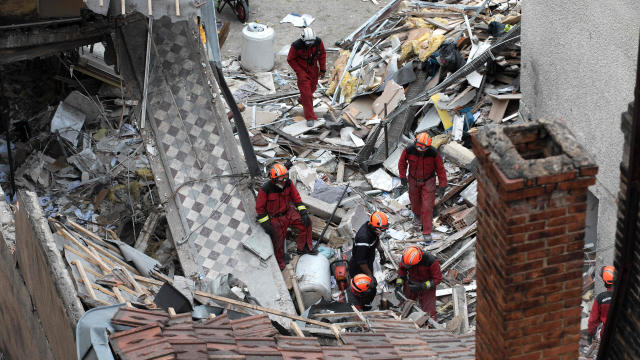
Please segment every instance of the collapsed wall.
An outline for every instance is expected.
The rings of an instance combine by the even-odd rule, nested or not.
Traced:
[[[72,359],[76,357],[75,340],[75,327],[84,310],[77,296],[76,291],[41,208],[36,193],[21,190],[18,194],[17,210],[15,214],[15,253],[3,240],[0,246],[0,304],[0,325],[4,330],[0,342],[0,348],[12,359]]]
[[[478,287],[476,355],[478,359],[520,359],[577,358],[580,333],[582,284],[587,188],[595,183],[597,167],[566,127],[557,122],[540,120],[520,125],[486,128],[473,138],[473,149],[479,161],[478,190],[477,283]]]

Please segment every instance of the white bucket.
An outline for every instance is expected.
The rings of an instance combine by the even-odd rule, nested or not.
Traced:
[[[274,29],[257,23],[250,23],[242,29],[243,40],[241,54],[241,65],[245,70],[253,72],[259,72],[270,71],[274,65]]]
[[[296,276],[299,280],[298,283],[302,296],[303,302],[306,308],[312,305],[322,298],[326,300],[331,300],[330,264],[328,260],[324,255],[313,255],[307,254],[300,257],[296,267]]]

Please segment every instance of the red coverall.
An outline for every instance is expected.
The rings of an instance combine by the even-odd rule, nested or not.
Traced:
[[[435,177],[437,173],[440,188],[447,187],[447,182],[446,173],[441,156],[436,149],[430,146],[427,150],[421,152],[417,150],[414,143],[405,149],[402,153],[398,164],[399,174],[401,179],[407,178],[407,162],[409,173],[408,179],[409,189],[409,196],[413,213],[421,218],[423,234],[431,234],[432,230],[433,210],[435,202],[436,182]]]
[[[603,292],[596,296],[593,306],[592,306],[588,322],[588,334],[595,337],[598,326],[601,322],[604,327],[612,298],[612,293],[611,289],[607,289],[607,291]]]
[[[405,279],[403,287],[403,292],[408,299],[417,301],[424,312],[430,313],[432,318],[437,321],[436,310],[436,285],[440,284],[442,280],[442,275],[439,262],[436,257],[429,253],[425,252],[421,261],[416,265],[408,269],[404,267],[402,263],[399,265],[398,274],[399,277]],[[427,279],[433,281],[433,286],[428,290],[422,291],[415,293],[409,289],[409,281],[426,283]]]
[[[259,190],[256,200],[256,211],[258,218],[262,218],[267,214],[274,230],[274,234],[272,240],[275,255],[281,270],[285,268],[284,257],[284,249],[287,229],[290,225],[298,230],[297,249],[303,251],[306,244],[312,250],[312,230],[311,226],[305,227],[302,222],[300,214],[289,204],[292,202],[297,205],[302,204],[302,200],[294,184],[288,179],[283,189],[280,188],[271,181],[269,181]]]
[[[296,74],[298,87],[301,94],[301,101],[304,111],[304,116],[306,120],[318,120],[313,109],[313,94],[316,89],[319,76],[319,72],[326,72],[326,52],[322,40],[317,37],[315,43],[308,47],[303,40],[299,39],[292,43],[288,54],[287,61]]]

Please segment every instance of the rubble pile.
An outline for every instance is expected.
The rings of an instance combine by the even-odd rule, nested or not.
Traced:
[[[474,318],[476,204],[475,157],[470,149],[470,134],[479,126],[518,121],[518,106],[519,90],[520,47],[519,42],[520,1],[469,1],[464,5],[415,1],[393,1],[342,41],[328,78],[321,81],[315,95],[314,110],[321,119],[308,128],[303,117],[294,75],[275,71],[271,73],[244,74],[238,61],[231,59],[223,63],[236,100],[243,108],[243,114],[258,160],[267,169],[275,162],[293,161],[290,174],[313,216],[314,239],[318,240],[345,185],[349,187],[323,238],[330,257],[337,248],[348,254],[354,234],[372,211],[381,210],[390,217],[390,229],[383,243],[391,261],[375,271],[381,293],[390,294],[390,282],[395,279],[399,255],[409,245],[421,246],[439,258],[445,280],[438,297],[439,320],[446,322],[454,318],[452,286],[466,284],[470,319]],[[413,225],[407,189],[401,186],[397,163],[402,151],[419,132],[429,132],[444,159],[449,186],[443,196],[437,199],[434,220],[433,244],[423,243],[420,231]],[[288,253],[294,253],[295,249],[291,243]]]

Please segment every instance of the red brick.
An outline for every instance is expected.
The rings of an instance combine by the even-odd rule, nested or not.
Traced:
[[[525,332],[531,334],[543,333],[547,331],[551,331],[555,329],[559,328],[563,326],[563,322],[562,319],[559,319],[554,321],[544,322],[543,323],[539,325],[535,325],[530,327],[526,326],[525,328]]]
[[[566,227],[567,226],[563,225],[561,226],[545,228],[544,230],[533,232],[527,234],[527,241],[535,240],[557,236],[565,233],[566,231]]]
[[[577,278],[582,280],[582,271],[578,271],[574,270],[575,271],[566,272],[561,274],[550,276],[545,278],[545,283],[550,284],[558,282],[564,282],[569,280],[573,280]]]
[[[586,216],[587,215],[583,212],[581,213],[577,213],[579,214],[574,213],[571,215],[556,218],[548,220],[548,226],[554,226],[563,224],[576,223],[584,223]],[[570,209],[568,213],[571,213]]]
[[[576,297],[580,298],[582,291],[581,289],[570,289],[572,290],[567,290],[546,296],[546,299],[547,303],[551,303],[561,301],[563,301],[568,298],[572,298]]]
[[[501,193],[500,196],[502,200],[507,202],[524,199],[539,196],[545,193],[545,189],[544,186],[539,186],[537,187],[526,188],[519,190],[505,193]]]
[[[524,311],[524,316],[527,317],[537,315],[545,314],[563,309],[563,303],[559,302],[555,302],[557,303],[545,304],[544,305],[534,308],[528,309]],[[547,320],[542,320],[545,321],[549,321]]]
[[[536,250],[538,251],[533,251],[526,253],[526,259],[527,261],[531,261],[537,259],[544,258],[546,255],[546,250]],[[522,254],[523,256],[525,255],[523,254]],[[514,264],[514,262],[511,263]]]
[[[511,179],[507,178],[505,174],[501,170],[495,163],[491,163],[492,170],[491,168],[489,172],[493,171],[496,177],[499,182],[499,186],[503,189],[507,191],[511,191],[518,190],[524,188],[524,179],[521,178],[517,179]]]
[[[546,239],[547,247],[551,247],[563,244],[567,244],[571,243],[575,241],[583,240],[584,236],[584,231],[579,232],[575,232],[554,237]]]
[[[575,223],[567,224],[567,232],[573,232],[583,230],[585,227],[585,223],[583,222],[579,223]]]
[[[532,222],[563,216],[566,214],[567,209],[565,208],[553,208],[555,209],[551,209],[536,213],[530,214],[529,215],[529,221]]]
[[[565,173],[551,175],[543,176],[537,178],[537,184],[542,184],[557,183],[565,181],[574,179],[576,176],[577,172],[576,170],[572,170],[572,171]]]
[[[580,252],[575,252],[577,253],[572,253],[555,256],[554,256],[547,258],[547,264],[551,265],[563,262],[565,262],[584,258],[584,254]]]
[[[579,203],[571,205],[568,207],[568,211],[570,214],[577,213],[582,213],[586,212],[587,208],[587,206],[586,202],[581,202],[583,203]]]
[[[598,166],[593,166],[591,167],[584,167],[580,168],[580,176],[595,176],[598,172]]]
[[[542,287],[537,288],[533,288],[526,292],[526,297],[534,297],[543,296],[563,290],[564,285],[565,284],[562,283],[558,284],[552,284]]]
[[[557,265],[550,266],[546,266],[543,268],[539,270],[535,270],[527,273],[527,280],[532,280],[551,275],[558,274],[564,271],[565,265],[563,264],[555,264]]]
[[[544,229],[545,227],[545,222],[543,221],[539,221],[537,222],[521,225],[509,227],[507,231],[511,235],[522,233],[526,233],[538,230]]]
[[[586,188],[590,186],[595,184],[597,178],[593,177],[581,177],[573,180],[560,183],[557,185],[558,190],[570,190],[575,189]]]
[[[573,344],[565,345],[555,347],[551,349],[546,349],[543,351],[545,359],[546,358],[556,357],[559,355],[570,353],[575,354],[575,358],[577,358],[578,352],[578,343]]]
[[[508,226],[521,225],[525,223],[527,219],[527,216],[525,215],[522,215],[518,216],[512,217],[507,220],[507,224]]]
[[[516,356],[509,356],[509,360],[538,360],[543,359],[543,356],[542,351],[537,351],[532,353]]]
[[[544,321],[551,321],[555,319],[559,319],[570,318],[578,316],[581,316],[582,311],[582,307],[577,307],[570,309],[566,309],[558,311],[548,312],[548,313],[544,315]]]

